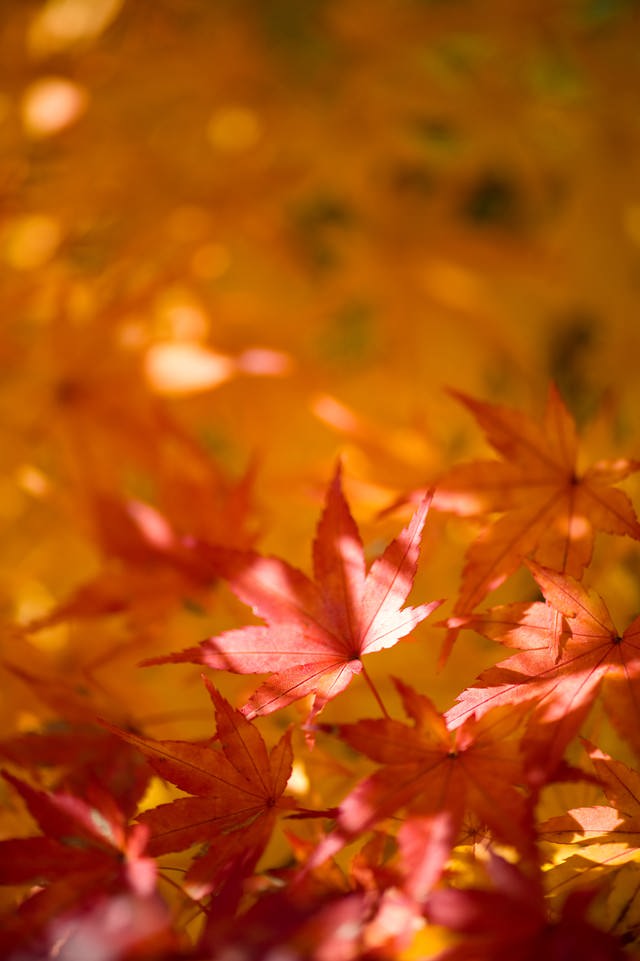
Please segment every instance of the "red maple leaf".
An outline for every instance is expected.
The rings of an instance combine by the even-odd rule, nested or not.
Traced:
[[[408,525],[367,571],[361,537],[342,492],[339,467],[329,488],[313,546],[314,580],[277,557],[266,557],[252,551],[208,550],[213,572],[226,579],[235,595],[267,622],[265,626],[248,626],[224,632],[182,652],[148,660],[143,663],[191,662],[241,673],[271,673],[271,677],[254,693],[243,709],[247,717],[271,713],[306,695],[314,694],[310,719],[349,684],[354,674],[365,673],[362,656],[395,645],[441,604],[440,600],[414,607],[404,607],[415,576],[422,532],[430,499],[425,498]]]
[[[124,858],[132,856],[136,866],[133,872],[128,871],[130,886],[142,892],[152,890],[155,879],[155,863],[148,857],[143,863],[139,860],[147,839],[148,830],[138,827],[128,830],[126,817],[114,799],[98,786],[88,787],[85,799],[63,791],[45,791],[37,789],[7,772],[2,775],[22,797],[30,813],[43,831],[44,836],[0,841],[0,883],[17,884],[30,880],[55,878],[80,871],[95,874],[101,883],[111,874],[122,875]]]
[[[42,791],[5,772],[3,776],[21,796],[29,812],[42,830],[43,835],[0,841],[0,885],[36,884],[38,888],[24,899],[12,914],[1,921],[0,949],[15,951],[36,941],[51,922],[74,908],[82,911],[93,895],[110,893],[130,894],[134,900],[158,906],[155,888],[157,871],[155,861],[144,853],[149,830],[139,824],[128,830],[126,816],[112,796],[96,785],[89,785],[83,799],[66,791]]]
[[[456,629],[469,628],[508,647],[521,648],[519,652],[482,673],[473,686],[464,691],[446,715],[448,724],[455,728],[471,715],[480,716],[497,705],[535,701],[525,741],[531,755],[549,771],[578,731],[600,691],[606,711],[622,736],[640,750],[640,617],[635,618],[622,635],[617,632],[602,597],[571,577],[529,562],[529,566],[547,602],[519,603],[500,606],[486,612],[450,618],[445,624]]]
[[[264,849],[280,812],[295,809],[295,800],[282,796],[291,773],[292,750],[288,731],[269,753],[259,731],[205,679],[206,685],[215,709],[219,750],[211,743],[206,744],[145,738],[104,723],[106,727],[142,752],[156,773],[192,796],[177,799],[140,814],[138,819],[150,831],[149,852],[154,856],[185,849],[197,843],[206,844],[204,851],[192,864],[185,879],[194,896],[203,896],[226,885],[227,896],[251,872]]]
[[[151,777],[151,770],[139,753],[95,723],[96,713],[108,710],[110,718],[125,727],[132,724],[126,705],[119,705],[89,680],[74,679],[73,675],[62,678],[54,674],[37,675],[14,664],[4,663],[4,667],[23,682],[54,715],[54,720],[43,722],[41,730],[18,734],[0,741],[0,757],[29,771],[47,767],[50,771],[48,786],[80,796],[92,785],[100,786],[116,801],[124,814],[129,816],[134,813]],[[55,780],[51,778],[51,768],[58,768]]]
[[[287,957],[316,961],[397,958],[412,942],[416,929],[423,925],[421,907],[412,896],[399,888],[402,878],[393,862],[393,839],[382,832],[376,833],[356,854],[344,870],[331,860],[301,875],[298,864],[289,864],[270,873],[271,885],[258,892],[257,900],[234,919],[217,916],[204,930],[197,948],[197,957],[233,957],[238,953],[247,958]],[[288,835],[297,860],[306,861],[314,846],[312,842]],[[423,888],[439,876],[435,862],[427,868],[422,855],[423,868],[419,882]]]
[[[421,903],[439,880],[443,872],[451,851],[456,842],[455,820],[445,808],[432,816],[408,816],[398,831],[397,839],[401,860],[402,888],[414,901]]]
[[[310,961],[355,961],[359,958],[389,958],[394,947],[411,936],[410,918],[404,918],[404,931],[398,932],[385,925],[385,953],[363,952],[363,943],[382,900],[379,895],[361,890],[347,892],[316,890],[311,893],[295,885],[287,885],[262,897],[231,924],[227,923],[206,931],[194,957],[200,958],[303,959]]]
[[[579,578],[591,560],[596,530],[640,539],[640,524],[627,494],[611,486],[640,468],[640,461],[624,459],[597,462],[582,472],[578,470],[578,441],[575,423],[566,408],[556,387],[550,386],[545,413],[539,424],[520,412],[477,400],[457,391],[450,392],[471,411],[493,447],[501,454],[504,460],[483,460],[455,466],[438,480],[434,504],[464,516],[502,513],[498,520],[489,522],[467,551],[459,595],[455,607],[456,612],[467,613],[517,569],[524,557],[531,557],[540,564]],[[452,633],[445,647],[445,655],[456,636]]]
[[[460,941],[437,955],[433,961],[537,961],[541,958],[592,961],[622,961],[626,956],[618,939],[590,924],[585,914],[595,893],[588,891],[574,891],[566,899],[559,917],[551,919],[545,899],[542,879],[539,874],[528,876],[516,866],[491,853],[487,868],[492,887],[484,889],[444,889],[433,892],[428,901],[425,912],[431,923],[439,925],[460,936]]]
[[[361,781],[339,806],[335,831],[322,842],[310,860],[312,865],[333,854],[344,845],[401,809],[410,815],[434,820],[444,811],[447,815],[446,834],[454,844],[466,816],[471,812],[499,838],[518,847],[524,856],[532,854],[533,838],[527,796],[518,786],[524,783],[519,734],[525,711],[512,706],[494,711],[477,720],[473,716],[454,732],[449,731],[444,719],[428,698],[395,679],[407,714],[413,719],[413,726],[388,718],[361,721],[354,724],[338,725],[337,732],[343,741],[382,766],[375,773]]]
[[[99,783],[112,795],[126,815],[132,815],[147,786],[151,772],[145,760],[133,749],[99,726],[74,724],[66,721],[55,721],[38,731],[23,733],[0,741],[0,757],[29,771],[41,769],[57,769],[54,784],[55,789],[68,791],[81,797],[92,783]]]

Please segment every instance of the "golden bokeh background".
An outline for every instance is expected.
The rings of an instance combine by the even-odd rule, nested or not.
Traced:
[[[487,452],[479,431],[446,387],[539,414],[551,380],[558,384],[583,433],[585,462],[605,456],[638,457],[640,238],[640,6],[633,0],[105,0],[3,0],[0,4],[0,522],[0,601],[5,627],[0,715],[5,735],[41,729],[73,695],[78,718],[101,714],[120,724],[134,720],[153,736],[204,736],[212,723],[195,667],[138,669],[141,658],[178,649],[248,617],[234,597],[167,562],[163,552],[183,534],[271,551],[308,571],[311,538],[336,458],[344,458],[345,487],[371,557],[400,529],[407,512],[378,513],[404,493],[427,483],[452,462]],[[435,674],[439,630],[424,624],[414,640],[382,655],[371,673],[392,698],[388,673],[420,674],[426,690],[442,708],[498,653],[480,639],[463,638],[444,672]],[[454,598],[470,529],[468,522],[431,518],[416,595]],[[588,575],[624,623],[640,606],[636,547],[608,537]],[[369,691],[356,685],[327,715],[359,718],[372,709]],[[223,677],[224,693],[242,698],[252,687],[251,679]],[[20,816],[8,813],[2,835],[10,837]]]

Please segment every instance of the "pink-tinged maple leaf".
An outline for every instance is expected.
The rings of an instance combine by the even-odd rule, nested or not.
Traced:
[[[488,713],[480,719],[471,717],[455,732],[449,731],[444,719],[428,698],[396,680],[406,712],[413,721],[412,726],[390,718],[367,720],[338,726],[337,731],[344,742],[381,765],[377,771],[359,783],[339,805],[335,831],[323,840],[309,861],[313,865],[334,854],[346,844],[401,809],[411,816],[431,820],[446,812],[443,836],[455,842],[467,814],[471,812],[500,839],[517,846],[525,857],[532,854],[533,834],[526,793],[518,788],[524,781],[519,735],[526,708],[511,706]],[[400,841],[408,852],[411,846],[411,834],[406,832]]]
[[[591,559],[596,531],[640,538],[640,525],[628,495],[612,486],[640,468],[640,461],[621,459],[597,462],[583,471],[578,470],[578,441],[575,423],[566,408],[556,387],[551,385],[542,422],[538,423],[518,411],[476,400],[458,391],[451,392],[474,416],[491,444],[504,460],[480,460],[455,466],[439,479],[434,503],[457,514],[484,516],[498,512],[503,516],[488,524],[467,551],[455,612],[468,613],[517,569],[524,557],[530,557],[540,564],[579,578]],[[448,652],[456,634],[449,634],[443,656]]]
[[[105,727],[142,752],[156,773],[192,796],[180,798],[142,813],[137,819],[150,831],[149,852],[154,856],[185,849],[197,843],[207,844],[204,851],[193,863],[184,878],[197,897],[225,888],[225,897],[237,897],[242,880],[250,874],[268,841],[279,814],[296,808],[294,799],[282,796],[291,773],[292,750],[288,731],[269,753],[257,728],[238,711],[205,679],[205,683],[214,706],[220,751],[211,744],[145,738],[105,723]]]
[[[208,554],[214,575],[225,578],[236,596],[267,622],[264,626],[245,626],[207,639],[198,646],[143,663],[191,662],[239,673],[271,673],[270,678],[254,693],[243,709],[247,717],[271,713],[311,693],[314,697],[310,719],[320,712],[327,702],[346,688],[354,675],[364,672],[362,656],[390,647],[407,635],[440,604],[440,600],[414,607],[404,607],[415,577],[423,527],[430,500],[425,498],[408,525],[367,571],[361,538],[342,491],[339,467],[330,485],[313,544],[313,580],[283,560],[249,551],[209,550]]]
[[[640,750],[640,617],[636,618],[620,636],[601,597],[571,577],[529,562],[529,566],[547,602],[520,603],[504,605],[485,612],[450,618],[446,626],[472,629],[488,638],[520,651],[481,674],[473,686],[464,691],[446,715],[449,726],[456,727],[472,715],[479,717],[496,705],[535,702],[524,743],[531,759],[550,770],[560,758],[569,742],[575,737],[600,691],[607,713],[623,737]]]

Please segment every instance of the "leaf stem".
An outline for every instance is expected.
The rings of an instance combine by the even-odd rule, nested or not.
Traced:
[[[381,710],[384,717],[388,719],[391,718],[383,702],[379,693],[365,667],[363,663],[361,672]]]
[[[158,878],[163,881],[177,891],[188,903],[177,908],[178,912],[182,911],[189,905],[196,909],[192,919],[196,918],[198,913],[206,914],[206,908],[196,899],[191,896],[184,888],[164,872],[174,870],[184,874],[184,868],[175,868],[164,866],[158,873]]]

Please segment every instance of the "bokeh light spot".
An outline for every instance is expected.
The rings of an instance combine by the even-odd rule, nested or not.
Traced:
[[[32,53],[37,56],[46,56],[66,49],[78,43],[92,40],[99,36],[115,19],[123,6],[124,0],[49,0],[43,6],[32,21],[28,35],[28,44]]]
[[[212,146],[219,151],[230,153],[241,153],[253,148],[261,136],[261,127],[258,117],[252,110],[238,106],[228,106],[214,112],[207,127],[207,135]]]
[[[44,266],[52,257],[56,251],[62,238],[62,230],[58,221],[52,217],[42,214],[30,214],[14,219],[6,228],[2,244],[5,261],[16,270],[33,270]]]
[[[235,365],[230,358],[194,343],[172,341],[155,344],[149,348],[145,356],[144,369],[145,375],[151,388],[158,393],[166,395],[185,395],[205,390],[213,389],[231,378],[235,372]]]
[[[66,79],[59,77],[46,77],[36,81],[27,88],[23,96],[21,106],[22,120],[26,130],[32,137],[49,137],[69,127],[79,118],[86,108],[89,96],[82,87]]]

